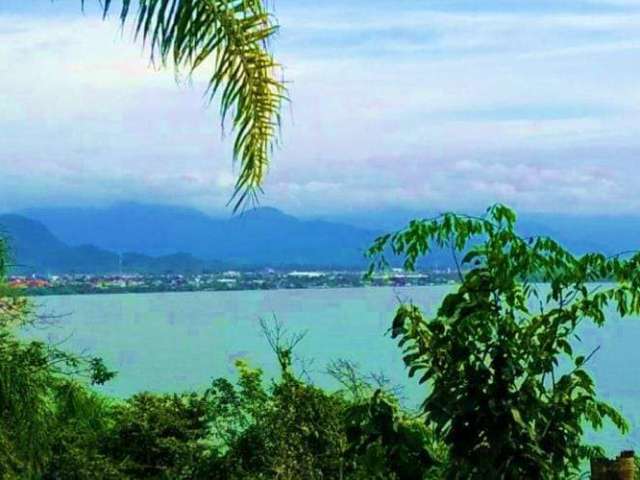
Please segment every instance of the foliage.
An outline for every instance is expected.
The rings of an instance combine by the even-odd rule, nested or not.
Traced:
[[[208,433],[207,416],[208,406],[205,398],[194,393],[182,395],[155,395],[148,393],[142,393],[134,396],[123,404],[115,406],[110,413],[113,424],[108,433],[105,443],[108,456],[121,465],[122,470],[132,478],[156,478],[191,479],[200,463],[206,454],[206,448],[202,441]]]
[[[247,199],[255,200],[264,179],[279,129],[281,104],[286,98],[285,84],[278,76],[278,66],[266,46],[278,29],[263,0],[137,0],[121,0],[120,18],[123,24],[132,16],[136,34],[150,50],[152,62],[159,59],[163,64],[172,63],[179,72],[185,71],[190,75],[208,61],[212,64],[207,90],[210,101],[219,94],[222,117],[233,116],[233,127],[236,133],[233,151],[235,159],[240,162],[240,170],[232,199],[237,210]],[[103,0],[104,16],[112,9],[112,0]],[[137,16],[131,13],[137,2]]]
[[[366,401],[352,405],[347,410],[347,427],[346,431],[350,452],[354,459],[354,464],[359,466],[361,478],[409,480],[424,478],[439,478],[441,465],[437,456],[446,457],[443,447],[435,439],[432,431],[426,428],[422,419],[412,418],[401,411],[394,398],[384,394],[383,390],[378,390]]]
[[[489,209],[483,218],[446,214],[434,219],[412,221],[407,229],[378,239],[369,252],[383,266],[388,247],[395,254],[404,255],[406,269],[414,268],[417,260],[435,246],[465,253],[459,264],[460,286],[446,296],[434,316],[426,316],[416,305],[404,304],[398,309],[392,328],[393,337],[399,338],[410,376],[419,375],[419,382],[429,385],[429,392],[423,404],[423,412],[450,449],[447,478],[566,478],[577,470],[582,459],[590,451],[582,443],[583,424],[598,428],[608,418],[624,433],[628,425],[615,409],[597,398],[593,381],[585,368],[590,356],[575,354],[570,344],[581,321],[590,320],[601,326],[605,321],[607,305],[614,305],[622,317],[640,312],[640,254],[624,260],[619,256],[607,258],[597,253],[576,257],[549,238],[522,238],[515,232],[516,216],[509,208],[499,205]]]
[[[249,427],[245,430],[231,446],[227,459],[228,465],[230,460],[230,478],[239,478],[320,479],[325,478],[339,478],[339,473],[343,465],[342,453],[345,441],[341,414],[343,407],[342,402],[319,389],[302,383],[288,376],[281,382],[272,386],[268,401]]]
[[[81,480],[92,478],[99,480],[114,480],[127,478],[120,464],[104,453],[104,446],[111,423],[109,413],[110,403],[89,390],[84,385],[73,383],[68,391],[54,399],[59,409],[55,427],[46,433],[51,436],[52,450],[43,469],[42,478],[46,480]]]
[[[446,457],[431,431],[422,423],[401,410],[393,396],[366,385],[372,395],[352,398],[342,393],[331,394],[297,379],[291,374],[284,374],[279,382],[274,383],[267,389],[260,388],[262,372],[241,364],[239,390],[225,380],[219,380],[209,392],[210,398],[217,398],[211,412],[223,412],[226,420],[218,423],[240,427],[226,437],[230,440],[224,456],[218,457],[216,470],[226,472],[220,477],[227,479],[322,479],[329,478],[359,480],[370,479],[407,479],[438,478],[427,476],[436,472],[433,468],[436,463],[432,448],[441,459]],[[231,416],[244,422],[229,422]]]
[[[83,366],[82,359],[55,350],[39,342],[23,342],[16,339],[8,332],[0,331],[0,433],[0,438],[10,446],[2,450],[6,455],[0,454],[0,471],[5,475],[15,474],[21,478],[29,478],[43,472],[48,461],[57,457],[56,449],[65,433],[72,423],[77,421],[76,427],[86,427],[87,433],[92,431],[94,422],[99,420],[94,411],[100,407],[98,399],[76,380],[68,376],[70,372],[92,375],[90,366]],[[61,433],[61,438],[52,433]]]
[[[15,328],[28,321],[31,311],[28,303],[12,293],[1,301],[21,305],[19,309],[5,309],[13,314],[0,327],[0,478],[58,480],[170,479],[219,480],[261,479],[310,480],[333,478],[347,480],[425,478],[433,463],[425,442],[430,434],[422,424],[401,411],[393,396],[375,392],[371,386],[360,380],[361,394],[356,398],[342,392],[330,393],[304,382],[296,376],[292,367],[293,349],[303,336],[287,338],[281,326],[270,331],[264,323],[265,333],[282,369],[281,378],[268,383],[264,381],[262,371],[239,361],[237,365],[239,377],[236,386],[225,379],[216,379],[205,392],[167,395],[140,393],[122,402],[99,396],[89,388],[89,383],[107,382],[113,375],[100,360],[74,356],[47,344],[22,340],[16,336]]]
[[[5,242],[0,240],[0,446],[0,478],[36,478],[44,474],[48,462],[57,456],[56,449],[62,440],[63,433],[59,436],[53,433],[63,432],[73,422],[71,418],[83,420],[77,424],[90,425],[97,418],[94,414],[99,402],[95,396],[78,383],[79,378],[85,378],[93,383],[101,383],[113,377],[114,373],[108,370],[100,358],[85,358],[69,354],[53,346],[34,341],[24,341],[16,338],[15,329],[33,320],[33,312],[29,303],[19,293],[6,285],[5,278],[8,255]]]

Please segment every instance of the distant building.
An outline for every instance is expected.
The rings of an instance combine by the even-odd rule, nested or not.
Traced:
[[[25,279],[21,278],[17,278],[9,281],[9,286],[15,288],[45,288],[50,286],[49,281],[42,279],[37,278]]]
[[[287,274],[287,275],[291,277],[308,278],[317,278],[322,277],[326,274],[324,272],[310,271],[294,271]]]

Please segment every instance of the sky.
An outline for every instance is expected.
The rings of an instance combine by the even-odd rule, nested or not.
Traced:
[[[526,212],[640,213],[640,0],[466,0],[322,0],[268,0],[282,28],[271,46],[283,67],[292,101],[284,108],[281,144],[275,153],[261,202],[295,214],[312,215],[392,209],[428,210],[477,209],[499,201]],[[232,134],[222,131],[216,105],[206,106],[203,77],[178,81],[173,72],[156,70],[126,28],[123,32],[114,18],[103,22],[90,4],[83,16],[78,0],[0,0],[0,211],[51,205],[102,205],[122,201],[159,202],[194,206],[212,213],[226,212],[236,172],[231,159]]]

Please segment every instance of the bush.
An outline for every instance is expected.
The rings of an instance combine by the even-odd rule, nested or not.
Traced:
[[[379,238],[369,252],[384,266],[384,252],[390,247],[393,253],[405,255],[405,268],[413,270],[418,259],[434,246],[451,249],[457,262],[457,251],[465,255],[459,264],[460,286],[446,296],[435,315],[428,317],[416,306],[407,303],[399,308],[392,326],[392,335],[399,339],[410,376],[419,375],[419,381],[430,387],[422,408],[428,424],[433,426],[450,451],[446,478],[475,479],[499,478],[562,479],[577,473],[582,461],[595,451],[582,443],[583,425],[600,428],[604,419],[609,419],[625,433],[627,424],[617,411],[597,398],[593,382],[585,367],[593,352],[587,356],[575,354],[570,343],[580,322],[589,320],[601,325],[605,320],[605,306],[614,304],[622,316],[639,313],[640,306],[640,254],[626,260],[593,253],[577,258],[549,238],[522,238],[515,233],[515,213],[499,205],[489,209],[486,216],[481,218],[449,214],[431,220],[413,221],[406,230]]]

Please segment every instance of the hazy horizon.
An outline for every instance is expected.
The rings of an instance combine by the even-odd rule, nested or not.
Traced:
[[[185,210],[201,213],[214,219],[229,219],[249,214],[255,210],[273,210],[285,215],[304,220],[324,220],[337,222],[344,221],[358,225],[362,222],[369,224],[379,218],[384,226],[386,219],[391,221],[406,217],[406,219],[430,217],[449,212],[464,214],[483,215],[486,211],[485,207],[452,208],[447,210],[443,209],[399,206],[378,207],[365,210],[344,209],[326,213],[320,212],[297,212],[288,210],[279,206],[262,203],[245,208],[233,213],[233,209],[212,210],[195,205],[158,201],[130,200],[118,200],[114,201],[89,205],[68,203],[53,205],[42,204],[12,209],[0,209],[0,215],[7,214],[15,214],[29,217],[29,213],[38,212],[73,210],[99,213],[115,209],[132,207]],[[529,210],[529,211],[516,212],[519,217],[529,219],[543,218],[554,219],[570,218],[575,219],[584,219],[588,221],[596,221],[604,219],[640,219],[640,212],[619,212],[611,211],[607,212],[561,211],[553,212]]]

